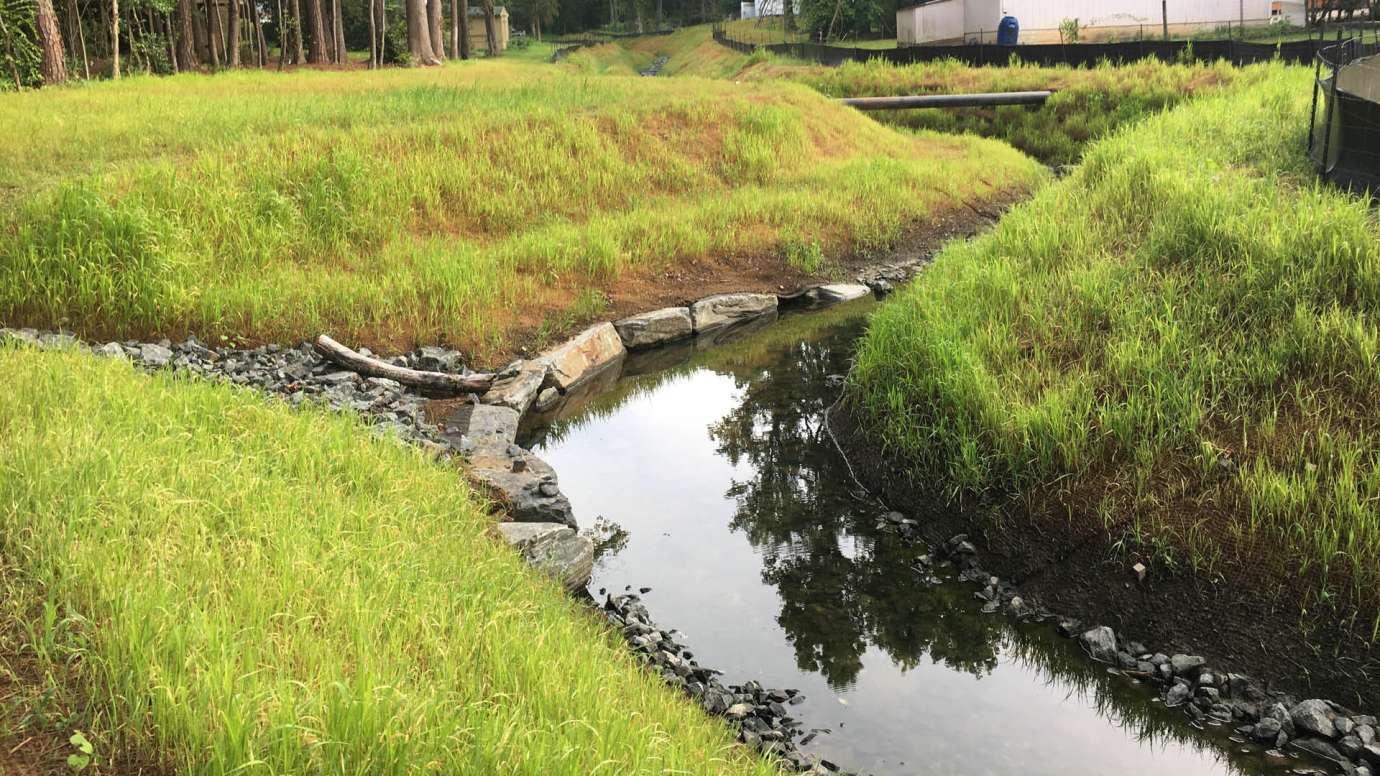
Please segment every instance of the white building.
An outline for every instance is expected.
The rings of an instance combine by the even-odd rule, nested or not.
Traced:
[[[1080,40],[1086,42],[1113,38],[1160,37],[1166,19],[1172,36],[1243,24],[1250,26],[1265,25],[1280,17],[1296,24],[1303,24],[1303,0],[1164,0],[1116,0],[929,0],[897,10],[897,32],[899,45],[976,42],[996,43],[996,29],[1005,14],[1018,19],[1021,43],[1060,43],[1059,27],[1067,19],[1078,20]]]
[[[740,19],[749,19],[761,17],[779,16],[783,14],[783,0],[749,0],[740,3]]]

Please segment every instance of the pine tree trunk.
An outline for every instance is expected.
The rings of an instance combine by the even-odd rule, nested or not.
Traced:
[[[494,8],[492,0],[482,0],[485,20],[485,30],[487,50],[487,56],[492,57],[500,56],[501,52],[498,46],[498,36]]]
[[[308,61],[314,64],[322,64],[327,61],[326,32],[322,9],[321,0],[307,0],[306,4],[307,22],[311,35],[310,51]]]
[[[180,73],[180,68],[178,62],[177,39],[175,32],[173,18],[174,12],[170,11],[164,15],[164,32],[167,38],[168,54],[170,67],[173,74]]]
[[[300,0],[292,0],[292,19],[291,24],[294,64],[301,65],[305,60],[301,7]]]
[[[451,40],[450,53],[453,58],[457,58],[461,57],[460,33],[460,22],[458,12],[458,0],[450,0],[451,24]]]
[[[227,58],[228,67],[239,67],[241,63],[240,30],[241,26],[240,13],[240,0],[229,0],[229,6]]]
[[[376,0],[377,15],[378,55],[378,66],[382,67],[386,56],[387,40],[387,27],[385,13],[385,0]]]
[[[204,6],[206,14],[206,34],[211,65],[213,69],[220,69],[222,49],[219,38],[219,10],[217,6],[218,0],[204,0]]]
[[[443,29],[443,12],[441,0],[427,0],[427,8],[429,32],[433,53],[438,60],[444,60],[446,56],[445,51]]]
[[[336,64],[341,65],[347,64],[348,54],[344,35],[343,20],[343,10],[341,0],[332,0],[333,10],[333,25],[334,47],[336,54]]]
[[[112,66],[112,79],[118,80],[120,76],[119,21],[119,11],[118,0],[111,0],[110,26],[111,25],[110,35]]]
[[[430,44],[430,35],[428,17],[426,7],[426,0],[405,0],[407,29],[410,53],[415,63],[421,65],[438,65],[439,61],[435,56]]]
[[[268,66],[268,50],[266,38],[264,34],[262,20],[257,3],[251,0],[249,7],[252,14],[252,18],[257,46],[257,64],[260,68]]]
[[[369,68],[374,69],[378,67],[378,51],[376,31],[376,13],[375,4],[376,0],[369,0],[367,11],[368,15],[368,24],[370,36],[369,51]]]
[[[457,16],[460,30],[459,55],[461,59],[466,60],[470,59],[472,55],[471,46],[469,22],[469,7],[468,0],[459,0],[459,11]]]
[[[67,79],[67,74],[64,47],[55,12],[51,0],[36,0],[36,28],[41,48],[42,59],[41,64],[41,74],[45,86],[63,84]]]

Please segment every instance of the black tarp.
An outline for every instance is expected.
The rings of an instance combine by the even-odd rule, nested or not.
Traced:
[[[1320,109],[1314,124],[1312,147],[1313,159],[1324,179],[1355,191],[1367,190],[1380,194],[1380,55],[1371,55],[1343,64],[1319,82]]]

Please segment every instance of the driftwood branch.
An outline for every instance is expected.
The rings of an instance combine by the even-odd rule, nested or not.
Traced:
[[[489,373],[462,375],[431,371],[416,370],[397,366],[361,354],[340,344],[323,333],[315,342],[316,349],[329,360],[347,369],[364,375],[390,379],[402,384],[428,391],[451,394],[471,392],[483,392],[489,390],[494,380],[494,375]]]

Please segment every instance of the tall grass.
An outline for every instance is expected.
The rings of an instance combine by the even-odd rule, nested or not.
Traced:
[[[258,340],[297,340],[324,331],[385,348],[443,339],[483,356],[499,352],[589,289],[608,289],[622,278],[696,260],[737,255],[780,256],[785,244],[815,239],[831,255],[868,251],[970,202],[1035,184],[1036,167],[1009,149],[976,140],[903,136],[796,87],[588,76],[536,63],[482,62],[424,71],[249,73],[140,79],[0,97],[0,123],[13,130],[0,137],[0,324],[66,325],[94,337],[196,334]]]
[[[774,773],[773,767],[731,744],[729,732],[641,669],[592,616],[485,533],[489,523],[457,473],[392,440],[375,438],[354,419],[320,410],[295,411],[232,387],[143,374],[118,361],[2,347],[0,361],[8,386],[0,397],[0,601],[0,661],[21,654],[49,684],[31,688],[36,700],[48,690],[77,710],[64,724],[86,728],[103,763],[115,756],[178,773],[370,773],[525,774]]]
[[[831,97],[884,96],[910,94],[1055,90],[1055,94],[1041,107],[1003,106],[993,108],[886,111],[871,114],[888,125],[999,138],[1049,164],[1067,164],[1078,160],[1087,144],[1124,126],[1236,81],[1243,72],[1225,63],[1171,65],[1150,60],[1119,66],[1104,64],[1095,68],[1045,67],[1014,61],[1005,67],[976,67],[952,60],[898,66],[879,59],[864,63],[850,62],[836,68],[814,66],[766,65],[749,70],[744,76],[754,80],[788,80],[804,83]]]
[[[1375,615],[1372,592],[1380,579],[1380,424],[1373,409],[1380,398],[1380,250],[1376,214],[1361,201],[1316,186],[1304,158],[1309,73],[1280,66],[1259,66],[1244,74],[1239,88],[1186,105],[1094,144],[1079,172],[1011,212],[992,234],[944,251],[930,271],[878,315],[861,348],[855,377],[862,406],[895,454],[911,463],[917,478],[941,476],[950,497],[1025,495],[1038,520],[1066,515],[1105,523],[1109,539],[1201,567],[1239,559],[1269,579],[1302,574],[1315,592],[1302,606],[1344,601]]]

